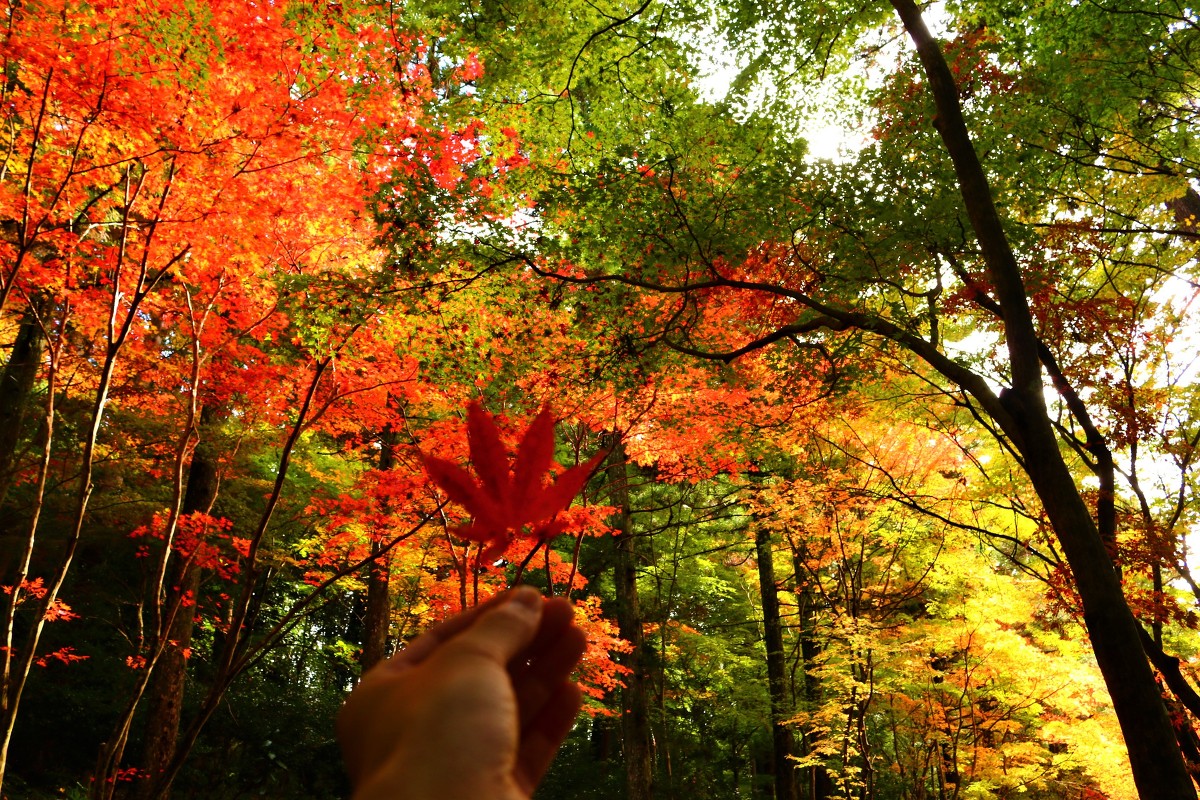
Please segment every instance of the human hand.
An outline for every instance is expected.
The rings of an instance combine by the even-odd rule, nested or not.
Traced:
[[[435,626],[394,657],[371,670],[349,697],[340,714],[337,727],[357,800],[528,800],[575,720],[581,703],[580,689],[568,679],[586,647],[586,635],[572,623],[573,606],[564,598],[543,599],[532,587],[520,587]]]

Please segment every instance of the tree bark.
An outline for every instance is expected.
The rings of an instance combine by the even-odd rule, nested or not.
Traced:
[[[363,649],[360,661],[363,674],[386,658],[391,616],[390,587],[390,570],[387,555],[380,555],[386,543],[384,535],[377,535],[372,543],[372,554],[378,556],[369,564],[366,609],[364,617],[364,636]],[[382,473],[392,469],[395,463],[395,449],[399,439],[396,433],[389,428],[382,437],[378,468]],[[384,512],[389,511],[385,502]]]
[[[22,319],[8,359],[0,376],[0,507],[3,507],[16,473],[18,445],[26,414],[29,399],[41,365],[44,343],[43,333],[38,317],[39,309],[35,306],[28,309]]]
[[[808,710],[816,708],[821,700],[821,692],[818,679],[813,668],[820,653],[821,646],[817,636],[814,594],[804,581],[805,570],[801,553],[793,543],[794,591],[798,601],[799,655],[803,681],[803,701]],[[810,800],[826,800],[832,796],[834,788],[828,772],[824,766],[817,765],[808,768],[805,784],[805,796]],[[807,732],[801,740],[804,755],[808,755],[818,743],[817,737]]]
[[[613,538],[615,550],[614,577],[618,630],[620,637],[629,642],[632,648],[620,661],[631,671],[623,677],[625,685],[621,693],[622,703],[621,732],[627,780],[627,800],[650,800],[653,796],[652,744],[648,704],[647,678],[644,663],[643,623],[637,584],[637,563],[636,540],[632,532],[627,460],[622,442],[614,436],[607,472],[610,501],[617,510],[609,524],[618,532]]]
[[[786,721],[792,711],[787,701],[785,659],[777,584],[775,576],[771,539],[766,526],[757,527],[755,539],[763,618],[764,640],[772,721],[772,735],[774,762],[774,787],[776,800],[797,800],[797,786],[794,756],[795,746],[792,731]]]
[[[147,690],[147,706],[143,742],[142,763],[145,776],[139,787],[138,798],[149,798],[153,787],[174,758],[179,730],[187,678],[187,658],[194,629],[196,604],[202,578],[202,569],[191,559],[178,559],[174,562],[172,588],[168,596],[168,607],[175,610],[166,634],[168,640],[159,659]],[[219,484],[216,457],[205,434],[212,421],[213,411],[206,405],[200,415],[200,438],[192,454],[180,515],[210,512],[217,495]]]
[[[1126,742],[1135,783],[1142,800],[1194,800],[1197,795],[1141,642],[1139,628],[1124,598],[1120,582],[1096,524],[1063,459],[1045,401],[1040,348],[1022,276],[993,200],[992,192],[963,119],[958,90],[938,42],[930,35],[915,0],[890,0],[917,49],[937,111],[935,124],[953,163],[963,200],[1002,314],[1013,388],[1001,394],[1002,413],[993,416],[1021,453],[1028,474],[1062,546],[1082,602],[1084,620]]]
[[[391,611],[390,594],[390,572],[386,557],[378,557],[371,562],[368,568],[367,600],[365,613],[363,650],[360,659],[361,669],[364,673],[386,658]],[[384,544],[381,540],[372,543],[372,554],[378,556]]]

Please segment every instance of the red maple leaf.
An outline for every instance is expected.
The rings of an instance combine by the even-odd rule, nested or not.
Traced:
[[[453,462],[432,456],[422,456],[426,472],[451,500],[464,508],[473,518],[471,523],[455,530],[462,538],[488,544],[481,556],[484,561],[500,556],[517,535],[546,540],[561,532],[562,522],[556,518],[568,507],[607,453],[601,452],[588,461],[564,471],[552,483],[548,481],[555,445],[554,420],[548,408],[543,408],[524,433],[511,465],[493,418],[475,402],[467,410],[469,458],[479,480]]]

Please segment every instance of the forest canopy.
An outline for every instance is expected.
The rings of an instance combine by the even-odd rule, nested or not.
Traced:
[[[738,0],[142,2],[3,1],[0,167],[0,583],[4,612],[0,784],[6,798],[346,797],[332,719],[357,678],[434,623],[520,582],[571,600],[590,643],[578,674],[587,702],[538,798],[1194,799],[1200,767],[1200,577],[1194,573],[1200,407],[1196,376],[1200,175],[1197,11],[1174,1],[759,3]]]

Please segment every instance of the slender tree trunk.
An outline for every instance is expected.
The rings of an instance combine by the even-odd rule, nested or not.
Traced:
[[[623,678],[621,727],[624,759],[626,766],[628,800],[650,800],[653,796],[652,745],[648,703],[647,675],[643,662],[645,656],[642,618],[637,583],[637,561],[636,540],[632,532],[627,461],[623,444],[617,438],[613,444],[607,472],[610,500],[617,510],[610,522],[617,533],[613,540],[615,548],[614,581],[616,600],[616,613],[619,635],[631,644],[632,650],[623,656],[622,663],[631,670]]]
[[[816,630],[816,605],[813,593],[805,582],[805,570],[801,554],[793,542],[793,560],[795,591],[798,602],[799,650],[800,666],[803,676],[803,701],[808,710],[816,708],[821,701],[821,689],[814,668],[821,649]],[[833,795],[834,787],[828,771],[822,766],[808,767],[804,796],[811,800],[827,800]],[[818,743],[818,738],[810,732],[805,732],[801,743],[804,754],[808,756]]]
[[[257,555],[281,496],[288,473],[293,451],[305,427],[314,398],[333,357],[328,357],[313,365],[312,377],[280,454],[274,483],[258,523],[251,535],[247,554],[240,577],[242,589],[229,608],[225,634],[219,648],[214,648],[214,672],[212,683],[193,720],[176,740],[174,756],[160,774],[148,781],[147,795],[155,799],[168,797],[174,780],[203,728],[216,710],[233,680],[248,666],[252,647],[251,632],[256,608],[271,574],[270,568],[262,568],[257,562]],[[266,638],[270,639],[281,634],[283,623],[279,623]],[[309,600],[331,584],[327,582],[310,594]]]
[[[390,586],[390,566],[388,557],[377,557],[372,560],[369,566],[363,649],[360,661],[364,673],[386,657],[391,615]],[[398,443],[398,435],[390,428],[383,433],[378,468],[383,473],[393,468],[395,463],[395,449]],[[372,554],[378,556],[386,543],[381,535],[376,537],[372,544]],[[390,509],[384,508],[385,513]]]
[[[607,775],[609,762],[613,759],[613,725],[610,719],[602,716],[597,716],[591,720],[589,731],[589,745],[592,758],[601,766],[602,774]]]
[[[729,759],[731,776],[731,780],[728,797],[737,797],[740,793],[740,777],[742,761],[739,751],[738,740],[738,733],[736,727],[730,738],[730,750]]]
[[[390,571],[386,558],[376,558],[369,566],[369,570],[364,628],[364,640],[362,653],[360,658],[361,668],[364,673],[386,658],[391,607],[390,600]],[[384,543],[379,541],[372,543],[372,554],[377,556]]]
[[[125,178],[125,200],[115,267],[112,272],[105,347],[92,400],[92,410],[83,437],[74,511],[65,543],[45,592],[35,605],[34,618],[16,669],[12,669],[12,647],[6,648],[4,669],[2,738],[0,742],[0,787],[7,769],[7,755],[25,686],[36,658],[46,620],[46,611],[56,603],[70,571],[82,536],[93,487],[95,456],[110,391],[115,380],[117,361],[130,334],[142,303],[171,266],[186,254],[186,248],[172,257],[162,269],[152,276],[148,263],[155,226],[150,226],[140,259],[131,259],[129,249],[132,209],[147,177],[143,169],[135,178],[133,166],[127,168]],[[39,508],[29,529],[27,552],[31,554],[35,538]],[[48,400],[47,435],[53,429],[53,404]],[[14,607],[22,594],[19,581],[10,594]],[[69,309],[64,307],[62,319],[69,315]],[[27,557],[22,571],[27,571],[29,562]],[[48,437],[45,452],[52,446]],[[167,200],[165,191],[159,205]]]
[[[795,749],[792,731],[786,721],[792,710],[787,702],[785,658],[779,600],[773,560],[774,556],[769,532],[765,526],[759,525],[756,531],[755,543],[762,603],[764,638],[772,721],[772,735],[775,777],[775,800],[794,800],[798,797],[794,757]]]
[[[162,774],[174,757],[179,730],[187,676],[187,658],[194,628],[196,604],[202,576],[202,569],[190,558],[175,561],[170,606],[175,611],[165,636],[167,640],[147,690],[147,703],[142,760],[144,779],[140,785],[139,798],[149,798],[149,789]],[[212,423],[213,411],[206,405],[200,416],[200,439],[193,451],[181,511],[182,515],[210,511],[217,495],[219,483],[217,460],[205,431]]]

